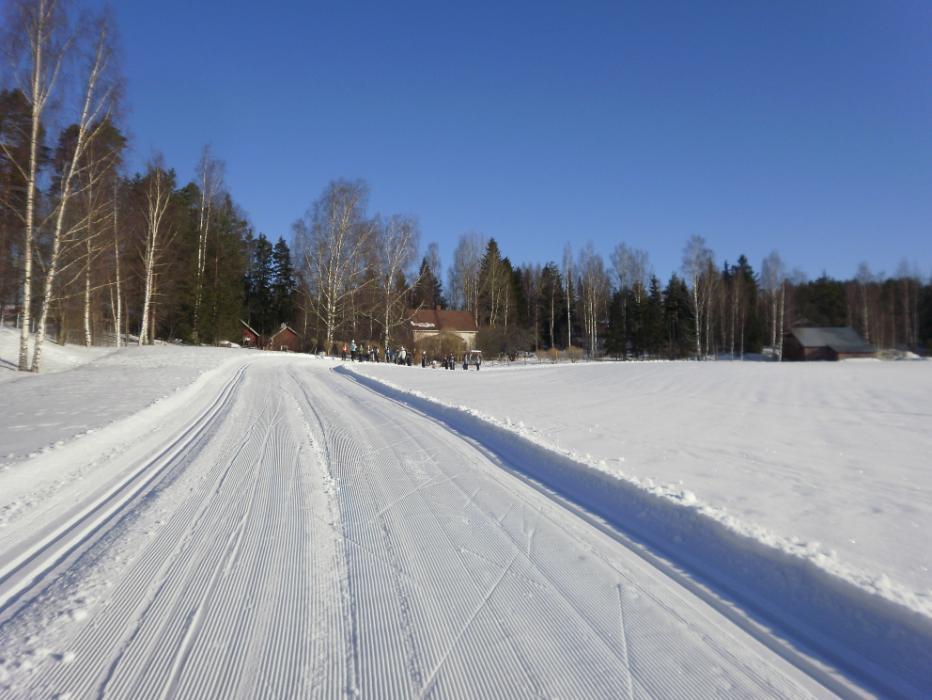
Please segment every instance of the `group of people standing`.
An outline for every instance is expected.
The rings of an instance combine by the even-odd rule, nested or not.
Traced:
[[[403,345],[398,349],[389,348],[383,353],[377,345],[369,345],[357,344],[353,338],[348,344],[344,342],[341,347],[340,352],[341,359],[345,361],[348,357],[352,362],[385,362],[411,365],[413,358]]]
[[[370,346],[356,343],[354,338],[348,343],[343,343],[340,350],[341,359],[345,361],[349,358],[352,362],[383,362],[411,366],[416,363],[424,367],[432,367],[436,364],[444,369],[455,370],[457,363],[455,354],[451,353],[440,356],[438,360],[430,359],[425,351],[419,351],[417,361],[413,352],[407,350],[403,345],[396,349],[389,347],[382,353],[377,345]],[[463,357],[462,368],[466,370],[469,364],[468,360],[469,354],[465,353]],[[481,368],[481,356],[477,355],[473,362],[477,370]]]

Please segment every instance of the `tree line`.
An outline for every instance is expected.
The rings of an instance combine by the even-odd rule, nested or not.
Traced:
[[[212,344],[238,337],[240,317],[251,317],[264,331],[292,318],[294,286],[287,243],[281,239],[273,245],[261,235],[257,238],[224,184],[224,166],[206,146],[192,179],[184,184],[159,154],[153,155],[142,173],[124,174],[128,143],[120,124],[122,81],[116,59],[115,25],[109,14],[74,13],[59,0],[12,0],[5,4],[2,43],[9,68],[0,87],[0,319],[20,327],[18,369],[40,372],[46,333],[53,332],[57,341],[90,344],[152,343],[157,338]]]
[[[663,283],[652,271],[648,252],[619,243],[606,261],[589,242],[576,251],[567,243],[561,262],[513,264],[502,252],[497,241],[471,231],[460,236],[448,269],[444,291],[438,247],[431,243],[417,265],[417,223],[412,217],[369,217],[366,212],[367,187],[364,182],[335,181],[294,226],[298,265],[298,302],[304,333],[311,349],[336,352],[336,345],[352,338],[386,345],[409,340],[405,323],[414,309],[437,306],[469,311],[479,329],[478,348],[493,355],[527,352],[568,352],[572,357],[675,358],[760,354],[766,346],[779,359],[785,330],[795,325],[852,326],[879,349],[927,351],[932,343],[932,284],[905,261],[894,276],[875,274],[863,263],[851,280],[836,280],[824,274],[814,281],[789,268],[776,251],[767,256],[757,271],[744,254],[719,264],[704,238],[692,235],[684,246],[681,268]]]
[[[561,262],[515,265],[502,255],[497,242],[471,232],[460,237],[448,274],[452,305],[471,311],[480,327],[479,344],[485,352],[514,354],[523,351],[569,350],[571,354],[591,356],[676,358],[758,354],[767,346],[779,359],[785,330],[795,325],[851,326],[880,350],[928,351],[932,345],[932,286],[915,267],[903,262],[894,276],[872,273],[864,262],[851,280],[836,280],[824,274],[813,281],[797,270],[790,270],[777,251],[766,256],[757,272],[744,254],[719,263],[704,238],[692,235],[683,247],[682,266],[664,283],[652,272],[648,253],[619,242],[606,260],[588,242],[576,251],[567,243]]]
[[[588,243],[575,250],[568,243],[559,262],[513,264],[494,240],[472,231],[460,236],[445,276],[436,242],[422,250],[418,219],[410,213],[373,214],[368,211],[368,186],[363,180],[333,180],[293,225],[291,243],[256,233],[224,184],[224,164],[206,146],[190,180],[184,184],[159,154],[153,155],[142,173],[125,174],[128,141],[120,122],[122,81],[116,59],[114,25],[109,14],[75,16],[58,0],[7,0],[2,41],[10,65],[0,85],[0,319],[20,327],[18,368],[39,372],[46,333],[53,332],[58,342],[151,344],[156,339],[211,345],[239,338],[241,319],[266,336],[286,322],[300,333],[306,350],[333,352],[350,339],[383,346],[406,342],[412,309],[440,307],[469,311],[480,330],[477,343],[486,353],[557,352],[588,356],[684,358],[727,353],[737,358],[770,347],[780,356],[784,329],[796,323],[852,326],[877,347],[927,351],[932,341],[932,285],[905,262],[894,275],[875,274],[863,263],[851,279],[805,278],[772,252],[756,271],[745,256],[719,263],[703,238],[694,235],[685,243],[681,269],[662,282],[652,271],[648,253],[619,243],[606,260]]]

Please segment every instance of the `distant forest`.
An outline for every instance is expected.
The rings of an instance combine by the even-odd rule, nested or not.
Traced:
[[[588,244],[575,250],[568,244],[561,261],[515,265],[495,241],[473,232],[461,236],[445,276],[436,243],[422,248],[417,220],[413,216],[372,214],[367,210],[368,187],[364,181],[335,180],[294,224],[289,240],[256,234],[224,183],[224,165],[207,147],[187,184],[155,153],[142,173],[126,174],[127,137],[120,121],[121,82],[108,15],[67,17],[62,5],[46,0],[10,2],[2,42],[12,57],[14,70],[4,72],[0,86],[0,322],[21,328],[19,369],[40,371],[46,333],[59,343],[104,344],[171,342],[213,344],[240,339],[240,319],[265,335],[287,322],[301,335],[306,351],[328,351],[349,338],[381,347],[404,342],[410,309],[437,306],[469,310],[480,328],[479,347],[490,354],[559,350],[575,356],[679,358],[760,353],[768,345],[779,355],[784,329],[797,324],[853,327],[878,348],[928,352],[932,346],[932,283],[905,261],[894,275],[876,275],[863,263],[851,279],[804,279],[772,252],[757,269],[742,255],[720,263],[700,236],[686,240],[681,271],[662,281],[652,274],[648,253],[619,243],[607,261]],[[34,350],[28,344],[28,331],[36,331]]]

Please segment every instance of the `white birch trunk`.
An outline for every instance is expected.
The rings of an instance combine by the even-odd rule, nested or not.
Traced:
[[[72,195],[72,182],[80,160],[89,140],[89,128],[93,119],[99,116],[104,103],[102,102],[93,108],[94,97],[99,78],[106,62],[106,50],[107,30],[105,26],[100,31],[95,49],[95,58],[87,77],[81,113],[78,125],[78,133],[72,158],[66,167],[62,183],[52,242],[52,251],[45,279],[39,323],[36,333],[32,367],[32,372],[40,372],[42,348],[45,338],[45,330],[61,253],[62,241],[66,211]]]
[[[783,356],[784,323],[785,299],[785,281],[781,281],[779,289],[779,325],[778,348],[778,354],[780,362],[782,362]]]
[[[92,343],[91,314],[91,261],[92,253],[90,236],[86,241],[86,258],[84,279],[85,283],[84,288],[84,313],[83,317],[84,325],[84,339],[85,347],[91,347]]]
[[[155,266],[158,252],[160,230],[163,218],[169,203],[171,193],[168,189],[164,171],[159,162],[152,167],[146,194],[147,209],[146,216],[147,238],[145,257],[145,280],[140,329],[138,345],[151,344],[152,340],[150,326],[152,313],[151,309],[153,294]]]
[[[113,205],[113,221],[114,267],[114,272],[115,276],[114,285],[115,293],[114,316],[114,323],[116,339],[116,348],[122,347],[122,300],[121,285],[120,262],[120,254],[118,234],[118,198],[115,186]]]

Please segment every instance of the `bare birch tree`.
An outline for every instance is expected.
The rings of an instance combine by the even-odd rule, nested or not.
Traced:
[[[598,351],[598,334],[599,324],[604,320],[610,289],[610,281],[602,257],[596,253],[590,241],[579,251],[578,272],[582,313],[587,340],[587,349],[590,357],[595,357]]]
[[[383,347],[385,351],[390,347],[393,330],[404,323],[405,299],[409,287],[417,286],[417,278],[409,285],[399,285],[399,281],[404,279],[405,272],[413,261],[417,253],[420,233],[416,222],[412,217],[393,215],[377,229],[378,244],[380,305],[382,313]]]
[[[199,343],[200,315],[203,293],[207,254],[207,247],[214,201],[222,191],[224,166],[222,162],[213,158],[209,146],[205,146],[198,167],[198,177],[200,193],[195,291],[195,296],[192,326],[192,339],[195,344]]]
[[[563,254],[563,279],[567,318],[567,351],[572,347],[572,306],[574,290],[574,264],[571,243],[566,243]]]
[[[701,359],[703,355],[703,348],[709,345],[703,342],[705,334],[703,329],[708,326],[707,311],[710,294],[710,286],[711,282],[709,270],[713,263],[713,255],[704,238],[694,234],[688,241],[684,249],[682,267],[684,275],[690,288],[695,324],[695,346],[697,359]]]
[[[771,332],[771,346],[779,361],[782,361],[785,305],[786,269],[778,251],[772,251],[763,261],[761,269],[761,282],[769,301]]]
[[[76,124],[75,138],[71,155],[62,172],[59,188],[59,199],[55,213],[50,258],[46,268],[40,314],[36,333],[32,367],[32,372],[39,372],[47,319],[52,299],[62,249],[67,210],[74,194],[73,187],[88,146],[105,128],[116,97],[117,81],[108,79],[113,55],[110,23],[106,17],[101,17],[94,25],[94,40],[87,61],[79,118]],[[88,225],[86,220],[82,225]]]
[[[145,182],[143,215],[145,240],[143,254],[143,267],[144,287],[142,303],[140,330],[138,340],[138,345],[151,344],[154,340],[150,322],[154,292],[156,268],[161,258],[164,242],[167,235],[165,218],[171,199],[173,188],[172,178],[165,169],[163,158],[157,154],[149,164]]]
[[[453,254],[453,262],[450,269],[449,280],[450,301],[454,306],[473,313],[476,323],[479,324],[479,307],[481,264],[483,252],[487,245],[487,240],[481,234],[474,232],[469,232],[461,235]]]
[[[346,302],[355,302],[354,295],[369,282],[362,281],[366,269],[360,262],[372,236],[372,222],[365,220],[365,212],[368,189],[364,182],[339,180],[331,183],[305,216],[295,224],[295,236],[304,242],[300,247],[302,274],[313,291],[309,294],[315,313],[323,325],[325,351],[331,352],[342,308]]]
[[[858,267],[855,279],[858,291],[860,324],[865,341],[871,343],[870,310],[870,296],[871,288],[875,280],[874,276],[866,262],[861,262]]]
[[[630,248],[625,243],[621,243],[616,246],[611,255],[611,259],[621,295],[623,333],[627,336],[628,328],[628,296],[626,292],[630,290],[634,295],[636,303],[640,304],[645,291],[649,269],[649,257],[646,251]]]
[[[112,238],[113,260],[113,279],[111,285],[111,315],[113,319],[115,342],[116,347],[120,348],[123,343],[123,293],[121,269],[121,242],[119,220],[120,197],[119,192],[119,180],[114,177],[112,200]]]
[[[33,251],[36,229],[36,205],[42,119],[56,86],[71,39],[67,34],[67,18],[59,0],[19,0],[10,4],[7,44],[13,48],[13,70],[31,107],[31,118],[28,161],[19,165],[26,182],[26,188],[22,258],[22,312],[18,365],[20,371],[29,371],[29,333],[31,321],[33,274]]]

